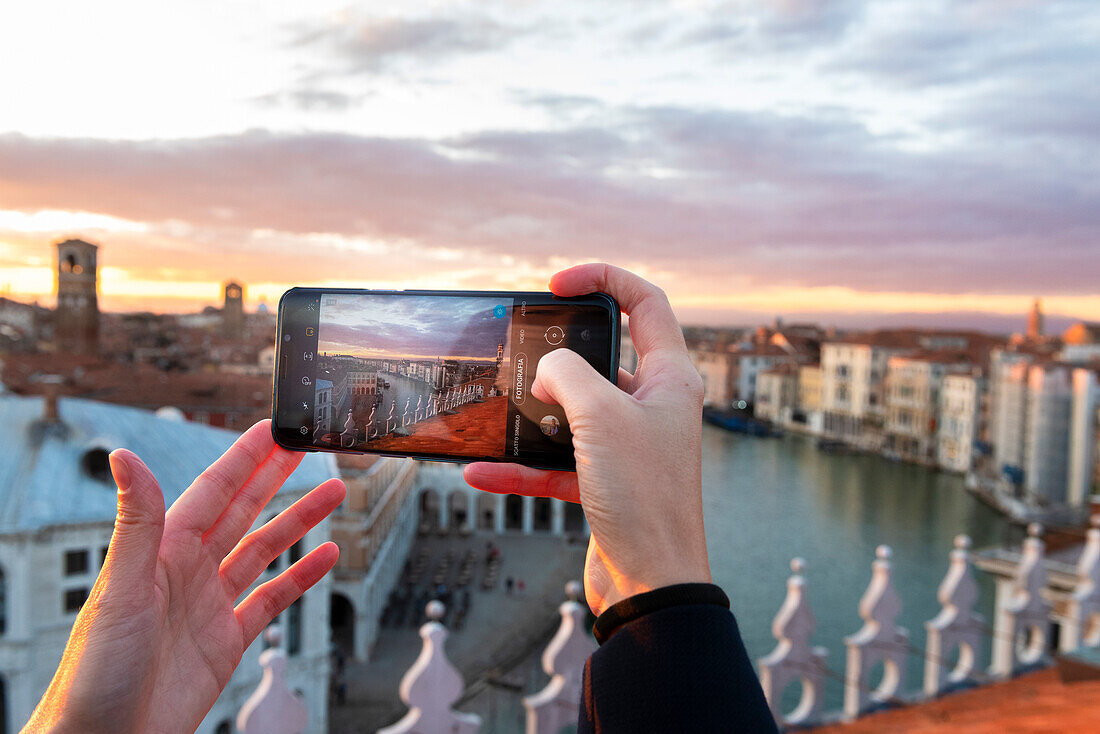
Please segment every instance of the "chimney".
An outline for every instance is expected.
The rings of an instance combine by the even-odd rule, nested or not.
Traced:
[[[43,385],[43,409],[42,422],[48,425],[53,425],[61,423],[58,406],[59,394],[63,379],[60,375],[46,375],[39,378],[39,382]]]

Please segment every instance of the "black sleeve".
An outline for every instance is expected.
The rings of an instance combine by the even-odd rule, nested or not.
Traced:
[[[621,602],[597,619],[597,636],[602,645],[585,663],[582,698],[577,734],[605,734],[657,732],[772,732],[778,731],[748,657],[732,612],[720,603],[714,603],[713,585],[692,590],[668,586]],[[690,598],[705,599],[710,603],[688,603]]]

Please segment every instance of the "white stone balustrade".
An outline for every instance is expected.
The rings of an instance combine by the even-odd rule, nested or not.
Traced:
[[[892,581],[891,548],[881,544],[876,550],[876,559],[872,565],[872,579],[859,604],[859,613],[864,622],[863,627],[855,634],[845,638],[847,653],[843,714],[846,719],[855,719],[871,705],[886,703],[901,693],[904,687],[909,636],[908,631],[896,625],[896,620],[901,610],[901,602]],[[881,662],[884,667],[882,681],[876,689],[872,690],[869,683],[871,671]]]
[[[939,587],[937,597],[943,607],[935,618],[925,623],[927,635],[925,659],[924,692],[927,696],[937,696],[946,688],[974,680],[974,674],[978,667],[977,659],[985,626],[984,619],[972,611],[979,595],[969,556],[970,538],[960,534],[954,541],[955,549],[951,552],[948,572]],[[958,663],[949,668],[950,655],[958,650]]]
[[[1028,528],[1028,538],[1024,541],[1021,559],[1015,577],[1010,580],[999,580],[997,588],[998,601],[996,606],[998,611],[993,634],[991,675],[1005,677],[1013,675],[1020,667],[1034,665],[1045,658],[1049,634],[1048,630],[1051,605],[1043,596],[1042,592],[1046,584],[1045,545],[1041,538],[1042,526],[1033,522]]]
[[[302,734],[308,725],[308,711],[303,702],[288,689],[285,678],[286,654],[278,647],[281,641],[281,632],[276,625],[265,630],[265,638],[271,647],[260,654],[259,663],[264,672],[260,684],[240,709],[237,719],[237,727],[239,734]]]
[[[780,727],[813,725],[819,717],[824,694],[825,662],[827,651],[822,647],[811,647],[810,640],[816,627],[816,620],[808,602],[803,574],[806,561],[796,557],[790,564],[793,575],[788,579],[786,597],[773,622],[772,632],[778,643],[771,653],[759,660],[760,681],[771,712]],[[781,696],[791,681],[800,681],[802,688],[800,702],[790,714],[782,714]]]
[[[400,697],[409,707],[408,713],[397,723],[379,730],[378,734],[474,734],[479,731],[481,723],[480,716],[452,711],[451,707],[462,695],[464,685],[461,676],[446,657],[444,649],[447,631],[439,621],[446,610],[441,602],[432,600],[425,609],[429,620],[419,629],[423,644],[420,655],[403,677],[399,689]]]
[[[561,625],[542,656],[542,668],[552,677],[547,686],[537,693],[524,698],[523,702],[526,709],[526,734],[557,734],[566,726],[575,725],[578,719],[584,664],[596,647],[594,639],[586,632],[584,622],[587,608],[578,601],[582,590],[581,583],[571,580],[565,587],[568,600],[560,605]]]
[[[1093,647],[1100,646],[1100,516],[1092,517],[1091,526],[1087,533],[1085,544],[1077,565],[1078,581],[1067,606],[1066,620],[1063,624],[1059,648],[1064,652],[1069,652],[1081,645]]]

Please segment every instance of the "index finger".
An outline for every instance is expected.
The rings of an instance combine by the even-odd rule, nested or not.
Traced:
[[[639,356],[660,349],[670,349],[686,354],[686,347],[682,331],[665,294],[659,287],[624,269],[604,263],[592,263],[573,267],[555,274],[550,280],[550,289],[556,295],[567,297],[603,291],[615,298],[623,312],[630,316],[631,337]]]
[[[270,420],[263,420],[254,425],[240,436],[226,452],[200,475],[170,508],[169,514],[182,518],[187,527],[203,534],[212,527],[238,491],[276,448],[271,433]]]

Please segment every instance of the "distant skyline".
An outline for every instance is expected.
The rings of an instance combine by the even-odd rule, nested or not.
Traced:
[[[1032,297],[1041,297],[1052,325],[1076,318],[1100,322],[1100,97],[1089,93],[1100,73],[1100,5],[1089,0],[611,0],[601,3],[488,0],[412,0],[402,3],[147,3],[131,0],[75,5],[45,1],[0,9],[8,35],[0,50],[0,98],[19,102],[0,107],[0,291],[16,299],[52,303],[54,242],[74,235],[101,245],[101,303],[108,310],[192,311],[219,303],[224,280],[244,282],[250,309],[294,285],[394,288],[543,289],[552,272],[595,258],[632,268],[663,286],[684,323],[758,323],[779,316],[841,326],[926,325],[1021,331]]]

